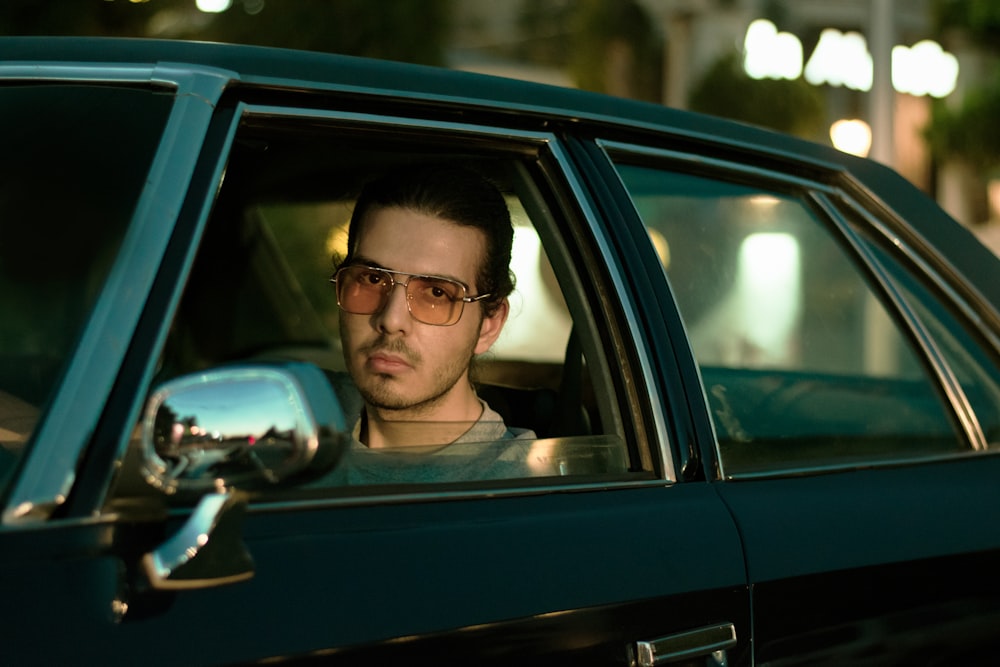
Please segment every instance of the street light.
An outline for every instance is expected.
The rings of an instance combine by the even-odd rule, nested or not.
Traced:
[[[232,0],[196,0],[196,5],[199,10],[206,13],[221,13],[231,8]]]
[[[866,122],[856,119],[841,119],[832,124],[830,131],[831,140],[836,148],[844,152],[863,157],[867,156],[872,144],[872,129]]]

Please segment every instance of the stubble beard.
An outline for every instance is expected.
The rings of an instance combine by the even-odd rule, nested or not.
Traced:
[[[453,361],[436,369],[427,388],[414,395],[407,394],[402,380],[390,374],[365,374],[364,378],[359,378],[361,371],[352,374],[359,392],[368,406],[380,412],[383,418],[394,420],[415,420],[434,410],[467,374],[474,355],[471,348],[464,355],[454,357]],[[422,356],[408,348],[404,341],[381,336],[359,350],[359,357],[364,358],[378,351],[382,351],[400,355],[415,369],[419,369],[423,362]]]

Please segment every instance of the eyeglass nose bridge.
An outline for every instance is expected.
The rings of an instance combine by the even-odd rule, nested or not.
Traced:
[[[377,269],[382,273],[388,276],[388,287],[383,290],[384,297],[381,306],[376,312],[382,312],[388,304],[396,287],[399,286],[403,287],[408,311],[412,314],[411,303],[414,297],[409,290],[409,284],[415,278],[420,278],[425,277],[418,274],[412,274],[384,269]],[[397,276],[405,277],[405,282],[398,279]]]
[[[461,318],[465,304],[473,300],[464,295],[453,300],[448,308],[449,316],[442,322],[435,322],[430,320],[424,315],[414,312],[413,305],[417,297],[409,291],[409,285],[413,279],[427,279],[433,277],[420,274],[412,274],[384,269],[378,269],[389,277],[387,287],[383,290],[382,303],[373,315],[380,316],[384,314],[389,305],[396,286],[402,286],[408,315],[416,321],[434,326],[449,326],[455,324]],[[453,282],[464,290],[464,286],[454,281],[448,281]],[[406,278],[404,282],[398,278]]]
[[[409,290],[409,285],[412,279],[418,276],[403,273],[397,274],[406,278],[405,282],[401,281],[396,278],[396,272],[381,270],[387,275],[389,280],[387,288],[383,290],[383,297],[381,306],[375,313],[382,313],[389,304],[396,287],[403,287],[404,299],[408,312],[413,316],[411,304],[414,297]]]

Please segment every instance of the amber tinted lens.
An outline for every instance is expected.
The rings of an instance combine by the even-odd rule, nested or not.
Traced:
[[[364,267],[353,266],[340,269],[336,275],[336,283],[338,303],[341,308],[347,312],[355,314],[372,314],[379,311],[383,307],[392,284],[390,276],[385,272]]]
[[[459,283],[449,280],[439,278],[415,276],[410,278],[407,288],[408,305],[412,316],[423,323],[435,325],[447,325],[454,324],[460,317],[463,304],[462,299],[465,294],[465,288]]]

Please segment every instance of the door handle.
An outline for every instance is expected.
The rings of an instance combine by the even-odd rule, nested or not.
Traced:
[[[725,650],[736,646],[737,640],[734,624],[730,623],[720,623],[652,640],[638,641],[634,644],[632,664],[638,667],[652,667],[701,656],[714,657],[716,665],[726,665]]]

